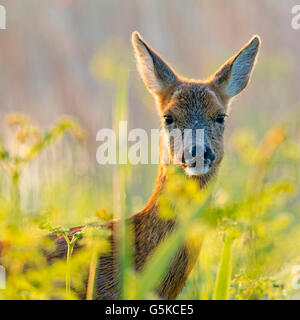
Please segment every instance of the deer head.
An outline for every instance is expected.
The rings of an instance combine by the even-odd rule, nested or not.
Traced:
[[[134,48],[139,72],[146,86],[155,98],[164,131],[169,140],[167,144],[171,162],[183,168],[187,175],[201,177],[205,181],[216,172],[223,157],[224,149],[223,135],[229,110],[228,109],[232,98],[239,94],[248,84],[254,67],[260,46],[260,38],[255,36],[237,53],[232,57],[214,74],[204,81],[187,79],[177,74],[171,66],[155,51],[148,45],[138,33],[134,32],[131,37]],[[177,143],[184,140],[189,132],[189,143]],[[164,143],[162,150],[167,147]],[[197,132],[204,133],[197,136]]]

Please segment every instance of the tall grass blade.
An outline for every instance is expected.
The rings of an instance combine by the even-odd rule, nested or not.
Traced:
[[[219,270],[217,276],[214,294],[213,297],[214,300],[228,300],[229,296],[229,289],[231,276],[231,272],[232,266],[231,268],[232,260],[232,247],[233,241],[232,237],[227,236],[224,242]]]

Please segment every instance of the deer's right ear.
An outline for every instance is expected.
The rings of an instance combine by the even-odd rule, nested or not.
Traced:
[[[230,99],[241,92],[245,88],[249,82],[256,60],[259,51],[260,45],[260,39],[258,36],[254,36],[240,51],[226,62],[216,73],[213,77],[213,82],[215,86],[219,89],[219,91],[226,100]]]
[[[142,38],[138,32],[133,32],[132,37],[132,42],[134,49],[137,62],[137,66],[140,74],[145,84],[149,91],[155,95],[160,95],[170,86],[176,83],[178,79],[175,72],[162,57],[149,46]]]

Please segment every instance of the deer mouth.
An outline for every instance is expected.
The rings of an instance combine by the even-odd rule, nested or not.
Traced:
[[[191,164],[187,165],[184,166],[185,173],[188,175],[193,176],[199,176],[207,174],[210,171],[211,167],[211,163],[209,163],[205,161],[201,164],[197,164],[197,162],[196,161]]]

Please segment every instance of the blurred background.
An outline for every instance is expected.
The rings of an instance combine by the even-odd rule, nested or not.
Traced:
[[[299,143],[300,95],[300,30],[294,30],[291,26],[292,15],[291,10],[298,0],[257,0],[247,1],[187,0],[131,0],[125,1],[109,0],[29,0],[25,1],[1,0],[7,11],[7,30],[0,30],[0,95],[1,99],[0,116],[1,124],[7,114],[18,112],[29,115],[33,122],[44,130],[63,115],[71,116],[78,121],[86,133],[86,139],[79,144],[63,139],[58,146],[51,148],[32,163],[20,181],[23,206],[29,211],[37,212],[46,207],[52,209],[54,221],[68,226],[83,222],[83,217],[103,207],[113,210],[111,194],[111,166],[99,166],[96,161],[96,132],[102,128],[112,128],[114,121],[114,109],[118,87],[119,70],[125,71],[129,128],[145,128],[149,133],[151,128],[159,128],[159,121],[152,98],[145,88],[136,70],[130,38],[133,31],[138,30],[142,35],[178,72],[187,77],[203,79],[207,77],[236,52],[256,33],[262,38],[261,52],[250,85],[234,103],[227,127],[225,162],[221,177],[227,176],[219,194],[223,201],[229,201],[240,195],[247,182],[247,165],[251,165],[252,151],[271,128],[281,124],[289,129],[288,136],[294,144],[289,144],[283,152],[294,163],[289,168],[280,157],[281,165],[275,175],[280,172],[298,183],[299,175],[299,163],[294,153]],[[157,167],[153,165],[139,165],[132,168],[134,178],[131,185],[134,212],[141,209],[151,193],[154,185]],[[299,227],[299,191],[282,211],[290,213],[290,224]],[[0,133],[7,145],[10,145],[10,128],[4,124],[0,128]],[[62,209],[65,215],[54,215]]]
[[[255,74],[255,81],[234,107],[240,110],[234,113],[232,123],[239,125],[239,114],[250,115],[267,112],[272,115],[271,121],[287,114],[299,102],[299,56],[300,52],[299,32],[291,28],[291,8],[298,2],[292,0],[282,1],[270,0],[243,2],[232,0],[227,3],[213,0],[191,1],[168,0],[164,1],[149,0],[109,1],[52,0],[47,1],[29,0],[25,2],[4,0],[0,2],[7,8],[7,30],[1,32],[1,86],[1,114],[11,111],[31,112],[36,119],[46,124],[62,113],[75,114],[90,131],[94,141],[94,133],[101,127],[110,125],[111,108],[113,97],[113,89],[93,69],[93,61],[98,54],[125,61],[130,75],[130,120],[142,127],[152,127],[156,125],[154,112],[151,108],[152,102],[141,85],[134,64],[130,39],[132,31],[138,30],[151,45],[155,48],[181,73],[189,77],[204,78],[211,74],[228,58],[251,38],[253,34],[259,34],[263,42],[261,54]]]
[[[51,0],[0,1],[7,9],[7,30],[1,31],[0,66],[1,70],[0,85],[1,104],[0,117],[10,112],[23,112],[31,115],[34,121],[45,126],[62,114],[66,114],[76,117],[88,133],[89,153],[91,157],[91,165],[95,166],[96,133],[99,129],[112,126],[112,114],[114,102],[116,73],[109,69],[117,68],[120,62],[127,68],[129,81],[129,126],[148,129],[160,127],[153,100],[144,87],[136,70],[130,39],[132,31],[138,30],[148,42],[170,62],[178,72],[188,77],[204,79],[215,71],[221,64],[238,50],[256,33],[262,37],[262,48],[252,83],[236,102],[228,124],[228,135],[233,128],[245,126],[253,127],[260,135],[277,121],[289,118],[291,113],[299,113],[300,47],[299,32],[291,28],[291,9],[298,1],[256,0],[247,3],[236,0],[224,2],[213,0],[190,1],[168,0],[164,1],[152,0],[109,1]],[[140,174],[145,174],[151,181],[144,198],[151,192],[152,175],[151,166],[146,166]],[[97,167],[97,171],[101,171],[102,167]]]

